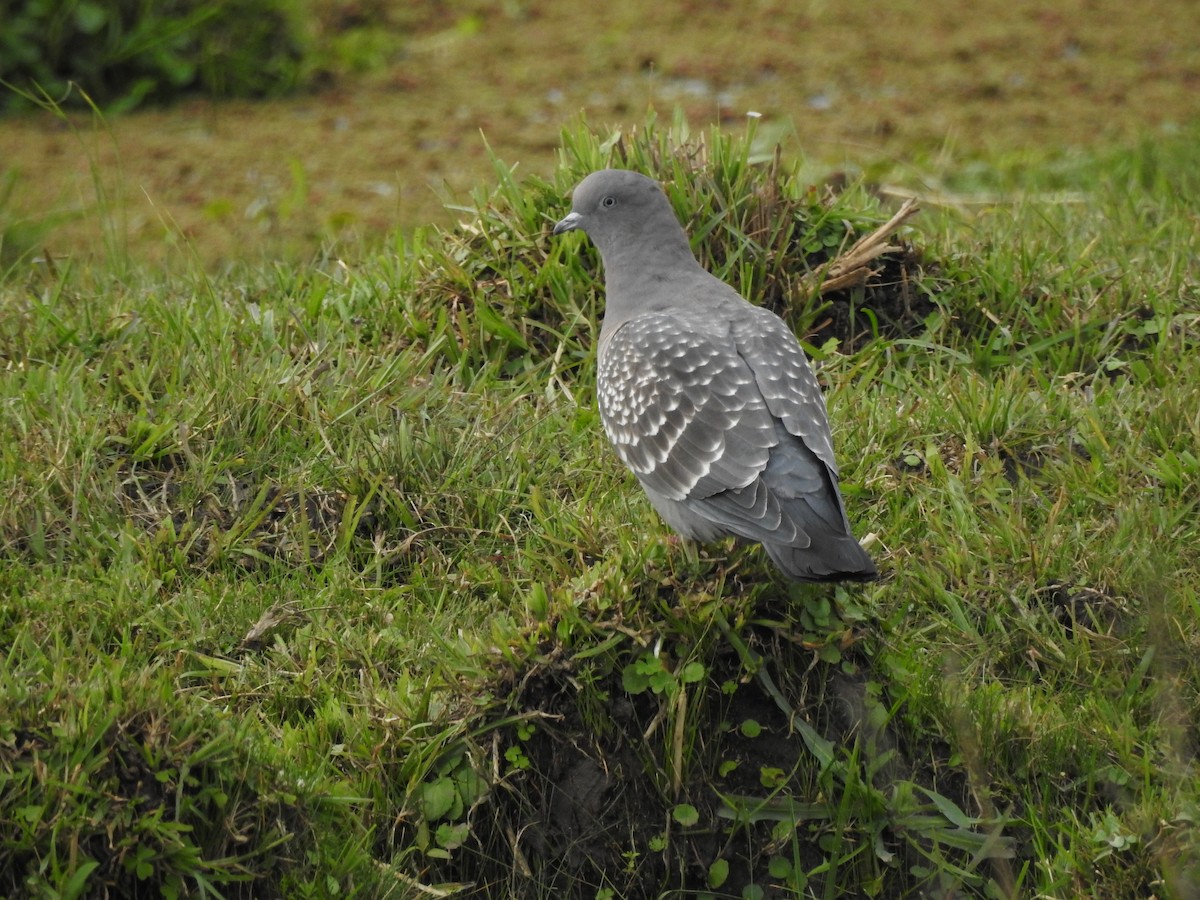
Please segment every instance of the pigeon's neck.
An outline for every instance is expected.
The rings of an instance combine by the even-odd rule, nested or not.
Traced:
[[[622,320],[636,313],[670,306],[683,300],[681,289],[690,282],[708,275],[695,258],[683,229],[665,233],[632,235],[615,245],[601,248],[605,274],[606,298],[606,316]]]

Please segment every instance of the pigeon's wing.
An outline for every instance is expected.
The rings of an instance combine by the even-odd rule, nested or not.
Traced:
[[[808,539],[797,522],[783,513],[779,498],[762,476],[776,465],[772,455],[781,438],[780,428],[758,388],[754,374],[736,350],[727,332],[720,336],[690,326],[680,318],[666,314],[648,314],[630,319],[609,338],[601,353],[598,380],[599,407],[606,432],[622,459],[657,501],[676,504],[675,520],[696,517],[746,539],[808,545]]]
[[[797,437],[836,477],[838,473],[825,403],[813,371],[795,335],[779,317],[767,309],[749,306],[745,313],[737,317],[732,326],[732,335],[739,354],[753,373],[756,386],[771,414],[779,419],[789,433]]]
[[[825,403],[811,366],[792,331],[778,316],[766,309],[750,306],[743,315],[736,317],[731,329],[738,352],[753,373],[756,386],[784,433],[763,477],[768,487],[781,501],[790,519],[803,523],[800,530],[809,531],[818,526],[808,510],[814,512],[834,531],[849,534],[849,526],[838,486],[838,475]],[[801,506],[788,501],[803,501]]]
[[[753,483],[765,468],[777,439],[774,421],[755,382],[755,376],[728,340],[720,342],[674,315],[655,313],[631,318],[610,336],[599,357],[598,398],[603,425],[623,462],[650,488],[672,501],[707,497],[725,490],[743,488]]]

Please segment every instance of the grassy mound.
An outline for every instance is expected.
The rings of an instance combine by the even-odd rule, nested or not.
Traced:
[[[0,893],[33,895],[412,896],[652,896],[673,890],[725,896],[1186,894],[1198,875],[1196,741],[1200,403],[1197,141],[1141,147],[1051,174],[1072,196],[1028,190],[973,215],[931,203],[857,279],[831,291],[828,262],[893,218],[886,190],[803,180],[754,139],[690,135],[679,121],[600,139],[583,125],[568,130],[554,182],[520,181],[505,166],[448,233],[421,233],[366,261],[158,276],[132,268],[10,270],[0,287],[0,433],[0,591],[0,857]],[[854,590],[798,587],[779,582],[758,550],[719,545],[697,552],[673,543],[604,443],[593,402],[594,332],[602,301],[597,260],[584,241],[547,235],[582,174],[611,163],[660,177],[708,265],[748,294],[778,308],[812,345],[831,408],[849,510],[887,577]]]

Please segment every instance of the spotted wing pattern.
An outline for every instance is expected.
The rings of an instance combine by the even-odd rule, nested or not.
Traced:
[[[732,316],[692,316],[687,320],[664,312],[632,317],[602,344],[598,382],[599,404],[605,430],[622,460],[633,470],[662,514],[685,536],[734,534],[771,545],[803,550],[811,545],[812,530],[849,537],[849,528],[836,484],[837,476],[824,402],[809,363],[793,334],[775,314],[747,305]]]
[[[754,483],[767,464],[776,437],[774,419],[755,383],[755,376],[727,338],[719,342],[708,332],[687,326],[678,316],[655,313],[634,317],[613,333],[601,351],[598,376],[599,407],[606,432],[620,457],[648,488],[671,501],[708,497],[729,489],[742,489]]]
[[[760,307],[748,306],[746,314],[737,318],[732,325],[732,333],[739,354],[748,364],[769,411],[781,421],[787,432],[801,439],[804,445],[824,463],[835,477],[838,473],[825,404],[813,370],[793,332],[777,315]]]

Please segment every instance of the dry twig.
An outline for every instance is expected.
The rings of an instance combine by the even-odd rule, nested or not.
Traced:
[[[811,293],[816,292],[823,294],[865,284],[876,272],[869,264],[885,253],[897,252],[900,248],[889,243],[889,239],[899,227],[919,210],[916,200],[909,197],[889,221],[859,240],[843,253],[821,265],[802,279],[801,287]]]

